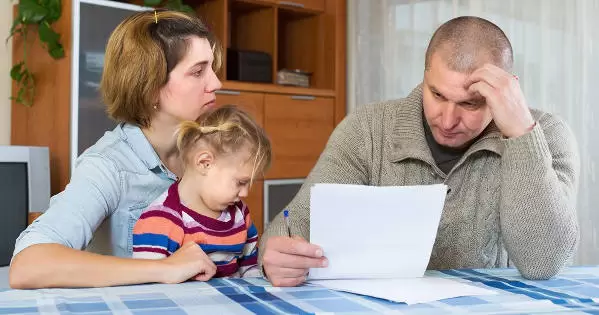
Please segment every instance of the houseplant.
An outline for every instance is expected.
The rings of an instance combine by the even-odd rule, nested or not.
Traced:
[[[10,98],[26,106],[32,106],[35,93],[35,79],[28,67],[27,61],[28,45],[32,44],[28,41],[28,37],[31,30],[37,30],[37,34],[41,42],[52,58],[57,59],[64,57],[64,49],[60,41],[60,35],[54,31],[51,25],[59,19],[61,15],[61,0],[20,0],[18,6],[18,11],[11,28],[7,40],[16,35],[21,37],[23,44],[23,53],[22,60],[14,65],[10,71],[10,76],[17,84],[18,90],[16,95]]]

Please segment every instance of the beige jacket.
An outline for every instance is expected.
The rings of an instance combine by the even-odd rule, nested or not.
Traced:
[[[432,269],[505,267],[515,265],[524,277],[532,279],[545,279],[556,275],[575,253],[579,238],[579,233],[575,209],[579,171],[579,157],[574,137],[566,124],[555,116],[536,110],[530,110],[538,124],[529,134],[513,139],[504,139],[493,123],[484,131],[484,135],[470,147],[453,169],[446,175],[436,166],[425,139],[422,117],[422,90],[418,86],[407,98],[364,106],[344,119],[332,134],[326,147],[304,185],[289,205],[292,232],[310,239],[309,213],[310,186],[315,183],[337,183],[385,186],[396,185],[421,185],[445,183],[451,190],[447,197],[428,268]],[[281,213],[266,229],[261,242],[260,264],[265,241],[273,235],[287,235]],[[330,233],[336,233],[333,225]]]

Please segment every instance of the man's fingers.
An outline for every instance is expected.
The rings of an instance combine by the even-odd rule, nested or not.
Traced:
[[[328,266],[328,261],[324,257],[318,258],[305,257],[283,253],[272,250],[268,250],[264,255],[263,260],[265,265],[276,266],[283,266],[286,268],[298,269],[319,268]]]
[[[486,99],[492,97],[495,92],[493,88],[487,83],[483,81],[478,81],[469,86],[468,91],[471,95],[472,94],[478,93],[479,94]],[[487,99],[487,104],[491,105],[489,101]]]
[[[473,84],[477,82],[483,81],[487,83],[494,88],[499,88],[506,84],[510,78],[507,72],[493,65],[488,64],[474,71],[467,79],[464,84],[464,86],[466,89]]]
[[[271,275],[272,277],[277,278],[295,278],[306,277],[308,274],[309,270],[307,269],[299,269],[282,267],[278,267],[273,270],[273,271]]]
[[[272,240],[267,246],[274,251],[295,255],[315,258],[319,258],[323,256],[323,252],[321,248],[306,241],[302,239],[281,238],[277,238]]]
[[[298,235],[296,235],[292,236],[292,239],[295,240],[303,242],[307,242],[304,238]]]
[[[273,279],[271,283],[276,287],[292,287],[297,286],[301,284],[306,280],[305,277],[300,277],[296,278],[279,278]]]

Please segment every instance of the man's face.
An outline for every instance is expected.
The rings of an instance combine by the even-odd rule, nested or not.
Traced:
[[[423,85],[423,106],[425,118],[437,143],[443,146],[454,148],[462,148],[466,146],[483,131],[492,120],[492,115],[482,96],[469,94],[464,84],[469,74],[452,71],[446,65],[438,52],[431,56],[428,70],[425,70]]]

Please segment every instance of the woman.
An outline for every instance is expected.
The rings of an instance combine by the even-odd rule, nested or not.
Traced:
[[[18,237],[10,270],[10,285],[14,288],[73,287],[106,286],[153,282],[174,283],[185,281],[197,275],[211,277],[216,270],[215,266],[199,263],[208,258],[198,246],[184,246],[170,257],[159,261],[131,259],[131,231],[142,210],[180,176],[182,168],[176,147],[175,130],[182,120],[194,120],[214,104],[215,91],[222,86],[214,71],[220,66],[221,50],[215,37],[199,19],[180,13],[168,11],[138,13],[129,17],[114,30],[107,44],[101,90],[109,115],[120,123],[113,131],[107,133],[78,158],[72,178],[65,190],[52,198],[49,209]],[[110,255],[101,255],[85,251],[98,227],[106,220],[105,224],[110,230]]]

